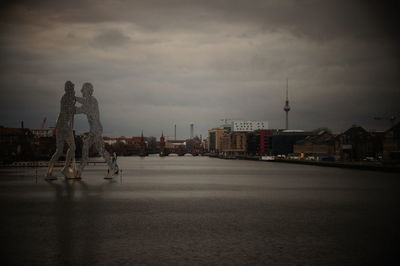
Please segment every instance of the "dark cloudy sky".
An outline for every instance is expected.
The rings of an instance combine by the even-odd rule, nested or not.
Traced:
[[[78,94],[83,83],[89,81],[93,83],[100,108],[105,136],[139,135],[143,128],[145,135],[159,136],[162,130],[168,135],[173,135],[173,125],[177,124],[179,138],[189,137],[189,123],[195,123],[195,133],[205,135],[209,128],[217,126],[220,118],[238,118],[250,120],[268,120],[271,128],[283,128],[286,78],[289,78],[290,104],[290,128],[308,130],[324,126],[338,133],[356,123],[368,129],[386,129],[389,122],[372,120],[374,116],[399,115],[400,83],[399,32],[395,25],[399,11],[399,4],[394,1],[385,1],[385,5],[363,1],[265,1],[234,0],[190,1],[149,0],[137,1],[50,1],[2,1],[0,15],[0,126],[17,127],[22,119],[27,127],[38,128],[43,118],[47,117],[48,125],[54,125],[59,109],[59,103],[65,80],[73,80]],[[76,127],[79,132],[87,128],[85,118],[77,117]]]

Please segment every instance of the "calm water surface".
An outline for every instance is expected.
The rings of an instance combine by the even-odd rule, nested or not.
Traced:
[[[49,183],[43,180],[45,168],[38,168],[37,181],[35,169],[0,169],[0,201],[2,213],[0,232],[3,257],[13,264],[28,265],[131,265],[136,264],[159,265],[359,265],[393,265],[400,264],[398,243],[400,234],[399,225],[399,174],[266,162],[216,159],[205,157],[174,157],[158,158],[120,157],[119,162],[123,174],[110,181],[103,180],[106,171],[104,165],[86,167],[82,182],[67,182],[62,179]]]

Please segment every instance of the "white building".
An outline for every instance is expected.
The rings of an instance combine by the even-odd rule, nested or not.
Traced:
[[[55,136],[55,129],[32,129],[31,131],[34,136],[37,137],[50,137]]]
[[[232,120],[232,124],[231,129],[233,132],[246,132],[258,130],[264,130],[268,129],[268,121],[254,121],[236,120]]]

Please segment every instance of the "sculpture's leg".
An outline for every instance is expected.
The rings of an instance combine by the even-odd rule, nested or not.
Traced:
[[[66,178],[75,178],[76,176],[75,156],[75,152],[76,148],[73,135],[72,132],[71,133],[66,140],[66,141],[69,146],[69,148],[67,152],[65,164],[63,170],[62,168],[62,172]],[[71,165],[71,169],[69,166]]]
[[[109,168],[108,174],[106,178],[111,176],[115,174],[116,172],[116,167],[113,165],[110,154],[108,152],[105,148],[104,146],[104,142],[101,136],[97,137],[96,136],[95,144],[96,142],[96,147],[98,151],[102,156],[105,160]]]
[[[56,139],[56,150],[49,162],[49,164],[46,175],[46,180],[53,180],[57,178],[53,175],[54,164],[59,158],[62,155],[64,146],[64,141],[62,138],[58,137]]]
[[[81,160],[80,167],[78,171],[76,176],[79,177],[81,177],[83,171],[88,161],[89,157],[89,149],[93,142],[93,137],[89,136],[85,136],[83,140],[82,155]]]

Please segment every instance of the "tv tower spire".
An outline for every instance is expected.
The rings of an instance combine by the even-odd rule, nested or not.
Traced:
[[[288,114],[290,110],[289,102],[288,93],[288,80],[287,78],[286,94],[286,99],[285,103],[284,110],[286,113],[286,119],[285,128],[287,131],[288,127]]]

